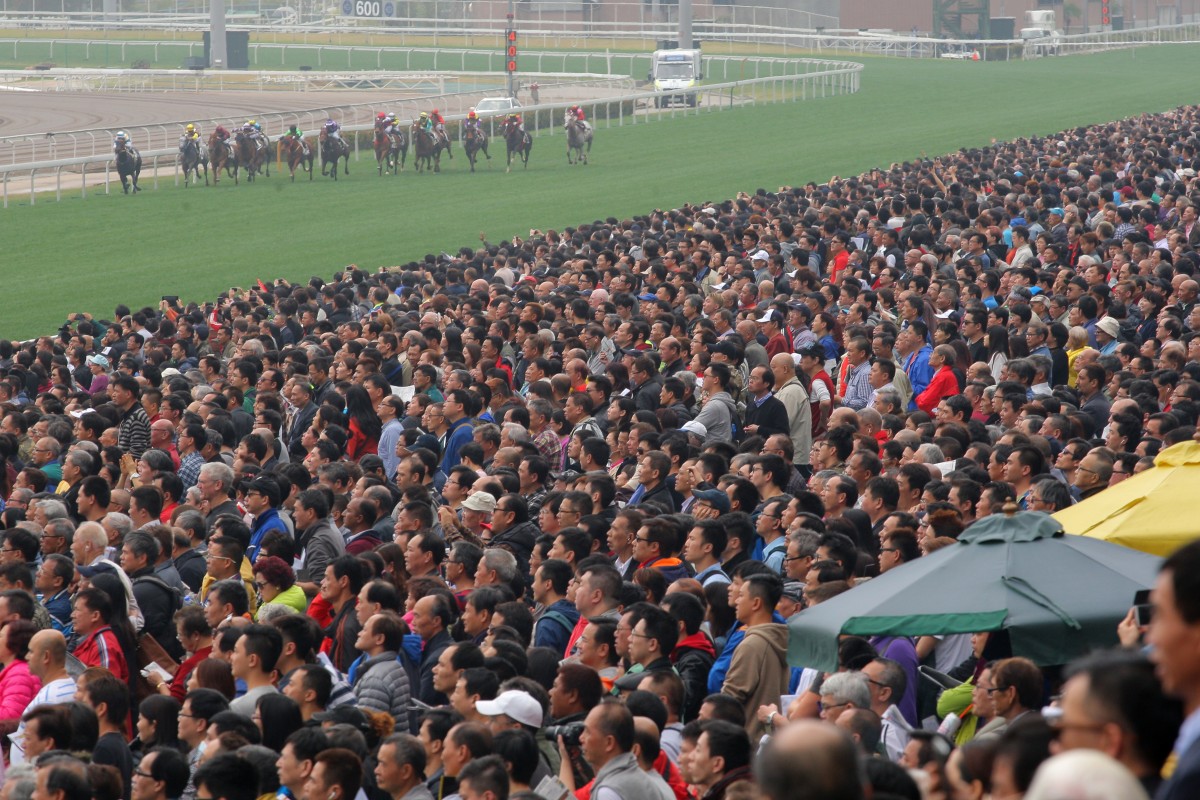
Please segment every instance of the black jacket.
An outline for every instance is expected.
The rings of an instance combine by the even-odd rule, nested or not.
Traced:
[[[181,607],[182,601],[177,592],[153,572],[153,567],[147,567],[131,575],[133,593],[144,618],[143,632],[151,635],[167,653],[178,662],[184,658],[184,651],[176,635],[174,623],[174,614]]]
[[[662,384],[661,376],[655,375],[634,390],[632,395],[638,410],[656,411],[659,407]]]
[[[751,425],[758,425],[756,435],[766,438],[774,434],[790,434],[790,424],[786,408],[780,400],[772,395],[765,400],[760,406],[751,398],[746,402],[745,418],[742,430]]]
[[[684,704],[680,711],[682,720],[686,723],[697,718],[703,701],[707,694],[708,677],[715,660],[714,654],[695,648],[688,647],[681,650],[675,661],[675,668],[684,684]]]
[[[174,559],[174,565],[184,583],[194,593],[199,591],[207,568],[206,562],[203,555],[194,549],[189,549]]]
[[[523,576],[528,575],[529,569],[529,561],[535,541],[540,532],[535,523],[530,520],[516,525],[499,534],[494,535],[490,541],[489,546],[504,548],[514,555],[518,563],[518,573]]]

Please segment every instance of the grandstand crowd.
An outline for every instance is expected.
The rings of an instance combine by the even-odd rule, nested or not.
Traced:
[[[896,165],[859,176],[545,232],[369,272],[351,265],[330,277],[227,290],[214,302],[116,308],[111,321],[77,313],[53,336],[0,344],[0,723],[4,800],[507,800],[513,798],[624,800],[856,800],[860,798],[1195,798],[1200,790],[1200,545],[1187,545],[1163,564],[1148,626],[1132,613],[1113,634],[1123,645],[1072,665],[1040,665],[1016,655],[1004,630],[934,637],[843,637],[835,673],[787,662],[790,617],[949,545],[977,520],[1016,508],[1055,513],[1151,467],[1160,450],[1195,438],[1200,406],[1198,110],[1186,109]],[[918,675],[922,664],[946,678],[942,689]]]

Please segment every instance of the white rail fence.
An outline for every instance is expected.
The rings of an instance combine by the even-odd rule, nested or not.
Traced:
[[[855,93],[860,89],[861,63],[825,62],[828,69],[800,74],[764,77],[702,86],[688,92],[697,96],[696,106],[671,107],[655,113],[651,108],[667,93],[679,96],[680,92],[662,93],[652,91],[630,92],[589,101],[549,103],[521,108],[527,127],[545,136],[562,135],[559,129],[563,111],[571,105],[580,104],[599,129],[641,124],[660,119],[716,112],[746,104],[802,101]],[[53,185],[42,184],[41,191],[53,191],[56,200],[61,200],[66,178],[68,189],[77,188],[80,174],[83,178],[82,196],[87,197],[87,178],[90,173],[98,179],[98,191],[107,194],[120,185],[111,153],[95,153],[89,155],[0,166],[0,203],[7,209],[12,194],[26,195],[31,206],[36,203],[40,180],[52,175]],[[149,188],[157,189],[162,181],[178,186],[182,179],[177,163],[178,149],[174,144],[169,147],[142,150],[143,168],[151,177]],[[449,96],[443,107],[452,111],[444,116],[450,124],[465,119],[466,96]],[[358,121],[343,126],[343,132],[354,133],[372,130],[372,121]],[[395,109],[403,120],[419,114],[417,105]],[[361,154],[361,137],[354,136],[355,159]],[[159,169],[172,169],[170,176],[160,176]],[[428,107],[428,99],[421,101],[419,108]],[[23,188],[14,188],[18,180]]]
[[[634,89],[636,80],[627,76],[645,74],[650,60],[641,54],[583,53],[525,53],[523,63],[544,68],[521,74],[526,87],[523,98],[529,98],[528,85],[534,81],[547,93],[566,88],[581,93],[581,100],[596,92]],[[33,88],[55,80],[60,71],[78,81],[90,73],[112,84],[123,76],[134,84],[147,83],[154,74],[170,76],[180,89],[193,85],[198,90],[228,89],[265,76],[291,79],[310,74],[320,81],[318,73],[258,73],[132,70],[87,71],[59,70],[0,72],[0,85]],[[477,85],[473,91],[387,99],[366,104],[329,106],[303,111],[261,114],[255,118],[282,129],[294,122],[308,129],[329,117],[350,125],[368,122],[367,118],[382,107],[411,107],[414,103],[441,108],[452,106],[464,112],[488,92]],[[106,154],[117,127],[0,137],[0,164],[13,164],[65,157]],[[847,63],[816,59],[753,58],[718,56],[704,59],[705,77],[724,83],[771,77],[795,77],[845,68]],[[213,118],[121,127],[132,134],[138,146],[155,149],[173,146],[184,123],[197,122],[207,131],[219,124],[229,126],[234,120]],[[493,55],[492,75],[482,73],[460,74],[456,77],[479,83],[490,82],[499,87],[503,79],[501,57],[489,51],[419,51],[440,58],[443,64],[457,67]],[[406,51],[411,62],[414,50]]]
[[[249,68],[256,71],[299,66],[304,70],[393,71],[500,71],[505,57],[499,42],[503,21],[493,21],[481,27],[446,29],[345,28],[284,30],[277,27],[248,26],[259,40],[248,43]],[[696,34],[699,42],[713,44],[721,42],[753,47],[758,59],[776,52],[928,58],[977,53],[981,60],[1007,60],[1044,55],[1067,55],[1160,44],[1200,44],[1200,22],[1181,25],[1054,37],[1053,42],[1013,40],[955,40],[885,34],[865,35],[860,32],[811,32],[770,27],[744,26],[716,35]],[[190,37],[167,41],[91,38],[0,38],[0,56],[18,63],[70,66],[113,67],[140,65],[182,67],[203,59],[204,49],[197,29],[172,28],[163,35]],[[572,34],[564,41],[562,33],[522,29],[521,72],[584,72],[609,74],[626,71],[617,64],[631,64],[628,74],[645,73],[649,60],[649,41],[674,38],[674,31],[615,30],[601,34]],[[641,52],[621,53],[590,46],[597,37]],[[705,59],[715,64],[743,62],[746,57],[705,54]],[[405,32],[427,40],[432,36],[434,46],[403,45]],[[337,41],[338,34],[351,34],[366,40],[366,44],[345,44]],[[298,35],[302,41],[265,41],[283,36],[284,40]],[[537,50],[541,47],[568,47],[566,51]],[[436,46],[440,34],[448,46]],[[594,66],[595,61],[608,62],[605,67]]]

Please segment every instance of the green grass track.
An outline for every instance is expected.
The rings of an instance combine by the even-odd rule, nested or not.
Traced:
[[[462,151],[437,174],[376,177],[373,161],[351,162],[349,177],[291,183],[277,176],[247,186],[223,180],[219,187],[163,188],[134,196],[112,195],[15,205],[0,213],[0,250],[6,282],[0,305],[0,337],[22,337],[53,331],[72,310],[109,315],[115,303],[154,304],[163,293],[204,300],[226,287],[279,276],[302,280],[353,263],[373,269],[476,243],[481,231],[492,241],[611,216],[622,217],[692,201],[727,198],[738,191],[823,180],[918,156],[1158,111],[1196,102],[1200,48],[1166,47],[1006,64],[868,59],[858,95],[790,104],[763,105],[612,129],[599,128],[589,166],[567,167],[563,136],[537,138],[529,168],[504,174],[502,143],[494,143],[492,166],[470,175]]]

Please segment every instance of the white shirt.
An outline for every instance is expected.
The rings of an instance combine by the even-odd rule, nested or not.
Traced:
[[[76,684],[74,679],[68,676],[54,680],[42,687],[26,707],[22,714],[22,718],[33,709],[44,704],[58,704],[72,701],[76,690]],[[23,735],[25,725],[23,721],[19,724],[17,731],[11,735],[12,744],[10,754],[10,763],[15,764],[24,762]]]

